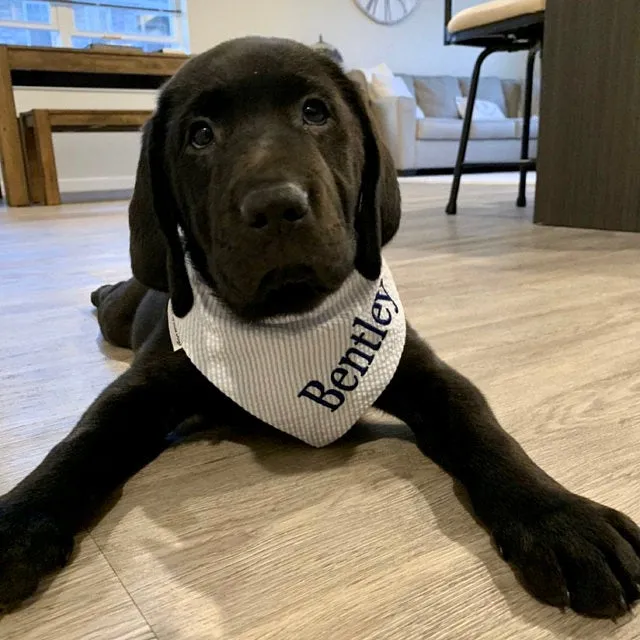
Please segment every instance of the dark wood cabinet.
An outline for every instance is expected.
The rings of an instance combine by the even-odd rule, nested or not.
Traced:
[[[534,221],[541,224],[640,232],[640,4],[638,0],[547,0],[543,61],[537,187]]]

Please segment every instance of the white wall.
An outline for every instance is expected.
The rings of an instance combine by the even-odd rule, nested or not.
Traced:
[[[423,0],[416,11],[404,21],[394,26],[379,26],[364,15],[352,0],[188,0],[191,21],[190,32],[192,51],[197,52],[205,50],[221,40],[251,34],[290,37],[310,44],[317,41],[319,33],[342,52],[347,67],[372,66],[383,61],[396,70],[411,73],[469,75],[479,50],[462,47],[443,47],[444,18],[444,0]],[[486,61],[486,73],[516,78],[524,75],[523,59],[520,54],[496,54]],[[455,11],[478,3],[482,0],[454,0]]]
[[[443,42],[443,0],[424,0],[414,14],[398,25],[387,27],[373,23],[356,7],[352,0],[188,0],[191,48],[194,53],[203,51],[226,39],[251,34],[288,37],[312,44],[322,32],[325,40],[341,49],[347,67],[372,66],[384,61],[395,70],[411,73],[469,75],[478,50],[464,47],[444,47]],[[132,133],[60,133],[53,136],[62,191],[124,189],[132,187],[139,148],[139,135]],[[57,90],[26,88],[16,90],[16,101],[19,112],[34,108],[69,108],[152,109],[154,102],[154,91]],[[524,75],[524,59],[522,54],[495,54],[485,62],[485,73],[515,78]],[[454,5],[457,10],[477,3],[477,0],[455,0]]]
[[[133,185],[139,149],[139,133],[97,133],[54,133],[54,149],[61,191],[68,192],[130,189]],[[19,112],[35,108],[138,109],[152,109],[155,101],[155,91],[69,90],[24,88],[15,90],[16,105]]]

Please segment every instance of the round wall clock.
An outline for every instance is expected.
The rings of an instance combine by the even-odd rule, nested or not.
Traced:
[[[390,25],[398,23],[410,15],[418,6],[420,0],[354,0],[357,6],[371,19],[379,24]]]

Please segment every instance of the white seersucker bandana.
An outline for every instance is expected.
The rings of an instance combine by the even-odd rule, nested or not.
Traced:
[[[404,311],[389,268],[383,260],[381,277],[372,282],[355,272],[332,294],[315,309],[307,313],[279,316],[251,323],[240,319],[211,291],[187,260],[187,268],[194,295],[194,308],[183,318],[176,317],[169,302],[169,328],[174,350],[183,349],[196,368],[227,396],[257,418],[316,447],[327,445],[344,435],[376,400],[392,379],[404,348],[406,329]]]

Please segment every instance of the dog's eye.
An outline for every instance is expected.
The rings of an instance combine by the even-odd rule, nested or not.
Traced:
[[[329,112],[327,107],[321,99],[307,99],[303,106],[302,112],[305,123],[311,125],[322,125],[326,123],[329,117]]]
[[[197,149],[201,149],[206,147],[212,143],[214,139],[214,134],[211,126],[206,122],[202,121],[196,123],[191,127],[189,139],[192,146]]]

